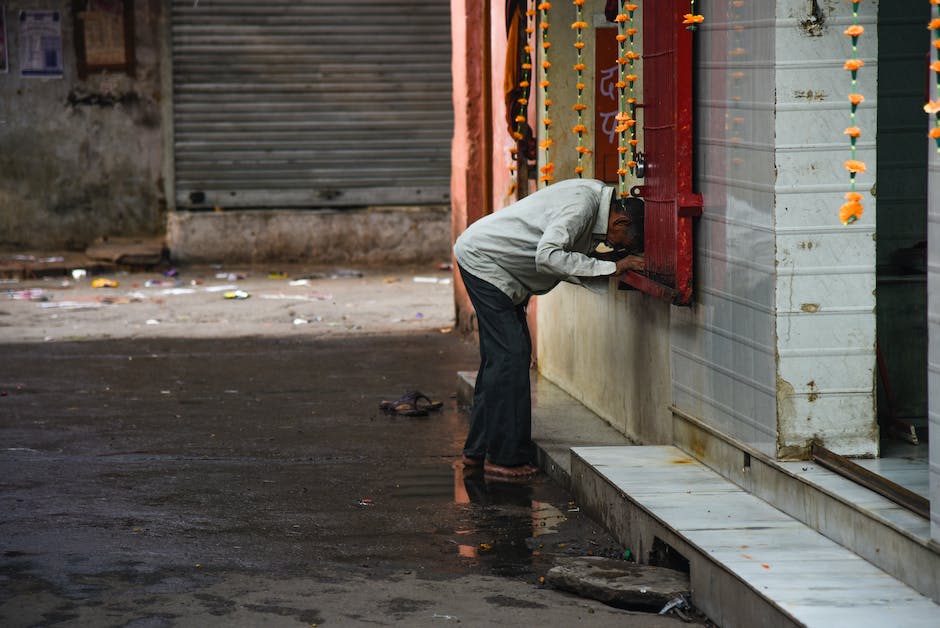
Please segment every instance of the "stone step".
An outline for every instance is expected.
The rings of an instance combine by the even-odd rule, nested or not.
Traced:
[[[724,628],[767,626],[851,627],[874,626],[937,627],[940,623],[940,606],[862,558],[719,475],[678,448],[670,446],[573,447],[571,455],[571,489],[582,507],[600,521],[644,562],[658,545],[667,547],[688,562],[694,604]]]

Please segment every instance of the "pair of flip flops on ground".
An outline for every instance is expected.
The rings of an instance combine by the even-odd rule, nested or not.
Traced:
[[[404,393],[401,398],[395,401],[382,401],[379,406],[383,411],[392,414],[407,416],[426,416],[432,411],[439,411],[442,407],[444,402],[438,401],[434,401],[424,394],[416,390],[409,390]]]

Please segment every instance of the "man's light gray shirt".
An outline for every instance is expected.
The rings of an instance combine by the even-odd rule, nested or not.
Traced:
[[[606,235],[613,188],[598,180],[572,179],[553,184],[503,209],[477,220],[458,237],[454,246],[455,260],[465,271],[496,286],[517,305],[524,302],[527,296],[547,293],[562,280],[578,283],[578,279],[611,275],[617,270],[615,262],[598,260],[588,256],[594,244]]]

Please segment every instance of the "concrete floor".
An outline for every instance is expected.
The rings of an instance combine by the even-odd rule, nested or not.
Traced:
[[[627,612],[547,588],[539,581],[558,555],[616,555],[623,550],[546,476],[522,485],[493,482],[452,468],[466,430],[466,418],[453,397],[457,372],[476,367],[476,347],[448,332],[453,308],[448,283],[413,282],[414,272],[367,271],[364,277],[319,278],[316,285],[290,286],[261,272],[235,282],[253,296],[241,301],[225,300],[203,288],[223,282],[204,270],[182,270],[176,279],[196,292],[149,295],[151,275],[122,275],[120,287],[103,293],[86,282],[62,288],[60,277],[37,284],[49,288],[46,301],[11,298],[33,284],[5,284],[0,309],[0,623],[4,626],[202,626],[517,625],[678,626],[679,619]],[[445,402],[443,411],[426,418],[389,417],[378,410],[378,403],[414,386]],[[44,308],[43,303],[97,304]]]

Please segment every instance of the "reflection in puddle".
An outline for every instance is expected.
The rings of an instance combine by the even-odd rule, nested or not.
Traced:
[[[539,561],[551,563],[553,553],[572,553],[564,550],[569,547],[578,554],[593,553],[589,548],[592,541],[588,540],[576,547],[560,538],[553,543],[544,538],[550,535],[560,535],[562,525],[569,521],[568,515],[550,502],[564,503],[567,496],[555,485],[543,476],[521,483],[488,479],[479,469],[469,470],[458,464],[453,469],[454,485],[453,502],[458,506],[457,521],[460,525],[453,531],[457,538],[453,541],[458,557],[480,562],[498,575],[518,575],[531,574]]]

